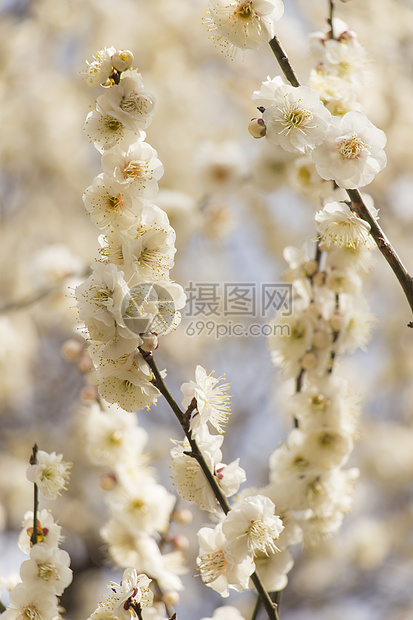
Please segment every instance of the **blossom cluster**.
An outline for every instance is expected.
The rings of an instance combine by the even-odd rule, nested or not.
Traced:
[[[21,618],[36,618],[40,620],[56,620],[59,616],[59,598],[72,581],[72,571],[70,567],[70,555],[59,547],[62,540],[61,528],[54,520],[50,511],[43,509],[39,513],[36,507],[36,516],[31,510],[24,515],[23,527],[18,540],[18,545],[23,552],[29,554],[30,558],[22,563],[20,569],[20,582],[10,591],[10,604],[1,616],[4,620],[17,620]],[[27,478],[37,486],[40,495],[49,499],[55,499],[66,486],[70,465],[62,461],[63,456],[36,450],[36,458],[27,471]],[[36,538],[32,536],[36,527]]]
[[[270,41],[275,33],[275,24],[282,16],[284,12],[284,6],[282,0],[210,0],[207,13],[208,17],[204,20],[212,39],[221,47],[223,51],[233,56],[238,48],[243,49],[257,49]]]
[[[138,574],[135,569],[128,568],[124,571],[122,579],[119,584],[112,582],[110,583],[111,592],[109,596],[99,604],[96,610],[90,615],[88,620],[101,620],[104,618],[107,620],[131,620],[136,617],[142,617],[142,609],[151,607],[153,600],[153,594],[149,587],[151,580],[144,574]]]
[[[303,530],[305,540],[315,542],[336,532],[351,504],[351,491],[358,474],[355,468],[343,469],[349,458],[357,431],[358,405],[357,399],[337,369],[337,359],[346,352],[354,352],[358,347],[364,348],[369,338],[373,318],[362,293],[362,273],[367,271],[371,258],[368,224],[353,214],[345,203],[329,202],[316,215],[320,236],[317,258],[312,260],[305,247],[301,251],[291,247],[285,248],[285,256],[291,268],[283,277],[292,283],[296,294],[293,316],[273,319],[288,327],[287,331],[270,338],[269,343],[274,363],[282,368],[285,377],[294,379],[296,389],[289,402],[290,412],[295,423],[286,443],[276,450],[270,458],[270,479],[269,496],[276,500],[283,514],[294,515]]]
[[[106,91],[98,97],[95,109],[88,114],[84,128],[90,139],[101,154],[102,171],[86,190],[83,197],[86,209],[95,225],[101,230],[99,258],[92,266],[92,273],[86,281],[75,289],[80,320],[85,324],[90,345],[89,352],[95,364],[100,394],[110,403],[117,403],[124,409],[132,412],[148,406],[156,401],[159,393],[151,382],[151,372],[137,349],[153,350],[157,345],[157,337],[169,332],[179,323],[180,315],[178,311],[186,303],[182,287],[170,280],[169,271],[174,264],[175,234],[164,211],[153,203],[163,171],[163,167],[154,148],[145,141],[145,130],[150,123],[155,103],[153,95],[145,90],[140,73],[132,67],[133,57],[130,51],[117,51],[113,48],[104,48],[97,53],[85,72],[86,81],[92,86],[103,85]]]
[[[117,567],[127,569],[131,567],[155,580],[163,592],[175,592],[183,589],[183,585],[178,575],[185,572],[183,556],[179,545],[169,552],[161,552],[158,542],[163,539],[163,547],[167,541],[169,525],[175,506],[175,497],[156,481],[153,470],[148,465],[148,454],[144,451],[148,440],[147,432],[139,426],[135,415],[112,405],[110,410],[103,404],[93,402],[83,409],[83,425],[86,441],[85,446],[87,455],[93,464],[103,470],[101,486],[105,491],[105,498],[109,510],[110,518],[103,526],[100,533],[108,548],[108,554]]]

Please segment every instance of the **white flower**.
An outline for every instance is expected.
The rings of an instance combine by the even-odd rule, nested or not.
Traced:
[[[132,476],[123,471],[118,473],[118,487],[108,495],[107,500],[114,517],[125,524],[125,528],[130,530],[143,531],[149,534],[166,531],[175,502],[175,497],[171,494],[161,485],[156,483],[151,476],[143,474]]]
[[[54,522],[52,514],[44,508],[37,514],[37,542],[49,547],[57,547],[62,539],[61,532],[61,527]],[[33,532],[33,512],[29,511],[24,515],[23,528],[19,536],[18,543],[19,547],[24,553],[30,553],[31,543],[30,539]]]
[[[172,463],[171,461],[172,477],[175,485],[180,496],[184,499],[198,503],[203,509],[213,512],[217,510],[218,505],[214,494],[197,460],[191,456],[184,453],[191,450],[188,440],[182,442],[174,442],[175,444],[171,451]],[[223,437],[209,434],[205,426],[200,428],[200,431],[196,438],[198,446],[208,466],[213,473],[215,469],[215,465],[221,461],[222,455],[220,448],[223,442]]]
[[[134,195],[151,200],[155,197],[158,190],[158,180],[162,177],[164,170],[162,164],[158,158],[156,150],[146,142],[142,140],[138,140],[125,149],[118,146],[103,154],[102,159],[102,167],[104,172],[126,186],[126,189]]]
[[[156,225],[142,225],[130,230],[126,233],[120,234],[119,238],[122,246],[122,254],[125,265],[125,270],[128,274],[128,266],[133,265],[135,269],[139,270],[140,275],[144,278],[155,280],[162,278],[167,278],[169,270],[173,267],[174,262],[175,246],[175,233],[171,226],[160,227]]]
[[[293,568],[294,562],[293,556],[288,549],[284,549],[279,553],[271,555],[268,557],[259,557],[255,558],[255,562],[258,573],[267,591],[272,592],[283,590],[287,586],[288,580],[287,573]]]
[[[155,101],[153,95],[144,90],[143,83],[140,74],[134,71],[128,71],[126,78],[124,73],[119,84],[114,85],[98,98],[97,105],[118,120],[128,129],[132,131],[143,130],[150,124],[155,105]]]
[[[122,581],[118,584],[111,581],[110,586],[112,591],[108,598],[103,601],[89,618],[92,620],[131,620],[136,617],[135,607],[140,609],[152,605],[153,599],[153,594],[149,588],[151,580],[144,574],[138,575],[136,569],[132,568],[126,568],[123,574]]]
[[[181,390],[185,396],[182,402],[182,406],[186,409],[191,403],[194,398],[196,402],[196,408],[192,414],[191,421],[191,430],[197,432],[201,425],[205,425],[208,421],[221,433],[225,432],[223,427],[226,423],[230,412],[228,405],[229,397],[226,391],[229,387],[229,384],[217,385],[224,377],[215,378],[207,374],[205,369],[198,365],[195,372],[195,381],[191,381],[182,385]]]
[[[105,47],[98,51],[93,57],[92,62],[86,61],[87,67],[82,73],[85,80],[89,86],[96,86],[107,83],[113,70],[111,57],[116,51],[114,47],[107,48]]]
[[[92,273],[86,281],[77,287],[75,292],[79,313],[79,319],[86,322],[90,319],[100,321],[110,327],[122,319],[124,301],[129,291],[127,284],[124,279],[124,273],[117,269],[116,265],[97,262],[92,267]]]
[[[196,159],[195,163],[200,180],[204,188],[205,194],[214,193],[223,193],[234,192],[246,176],[248,172],[246,157],[245,153],[238,142],[232,140],[228,140],[220,143],[209,141],[202,142],[196,154]]]
[[[131,531],[125,528],[125,524],[112,517],[101,531],[102,538],[108,543],[110,556],[117,565],[125,568],[132,565],[140,571],[150,575],[157,580],[162,590],[182,590],[183,586],[178,574],[186,573],[182,553],[177,551],[170,553],[161,554],[158,544],[153,537],[143,532]]]
[[[72,464],[62,461],[63,455],[56,455],[55,451],[50,454],[39,449],[36,456],[36,463],[28,467],[26,475],[28,480],[33,483],[37,484],[40,493],[45,497],[49,499],[56,499],[57,496],[60,495],[62,490],[66,490],[66,484],[69,479],[69,470]]]
[[[203,581],[206,585],[219,593],[225,598],[229,596],[229,589],[233,589],[239,592],[248,587],[249,576],[254,572],[255,566],[252,557],[247,556],[240,560],[233,557],[228,548],[228,542],[222,530],[222,524],[218,524],[215,528],[205,527],[201,528],[198,533],[199,553],[197,559],[197,564]]]
[[[315,216],[315,219],[322,243],[328,247],[332,243],[336,245],[356,248],[360,245],[367,247],[373,247],[374,242],[370,234],[370,224],[351,211],[349,207],[346,203],[333,202],[325,205],[322,210],[318,211]]]
[[[326,180],[334,180],[338,186],[347,189],[368,185],[378,173],[386,166],[387,160],[383,149],[386,144],[386,136],[384,132],[375,127],[363,113],[358,111],[350,111],[340,119],[332,116],[332,123],[324,142],[311,153],[319,175]]]
[[[99,174],[94,180],[91,186],[86,189],[83,195],[83,199],[87,213],[91,216],[92,221],[99,229],[104,229],[110,226],[117,229],[126,230],[132,226],[136,221],[141,206],[141,202],[130,194],[127,187],[116,180],[104,174]]]
[[[237,492],[241,483],[245,482],[246,478],[245,470],[239,466],[239,458],[227,465],[220,463],[216,463],[214,473],[219,482],[220,486],[227,497],[230,497]]]
[[[83,128],[87,135],[98,151],[102,153],[107,150],[112,148],[120,142],[125,140],[130,142],[137,138],[137,134],[130,132],[124,124],[110,113],[98,109],[90,111],[87,116]]]
[[[124,572],[120,585],[111,582],[111,586],[114,591],[113,597],[116,602],[113,609],[119,620],[130,620],[131,614],[129,610],[132,604],[138,604],[142,607],[150,606],[153,601],[153,594],[149,588],[151,581],[145,574],[138,575],[134,568],[127,568]],[[136,616],[132,611],[132,617]]]
[[[10,604],[6,611],[1,614],[2,620],[53,620],[58,617],[57,598],[53,593],[43,587],[27,588],[23,583],[19,583],[10,593]]]
[[[99,392],[108,403],[117,403],[124,411],[134,412],[149,406],[154,403],[159,395],[159,391],[150,381],[152,375],[150,369],[143,360],[141,355],[129,355],[123,365],[113,364],[102,364],[97,369],[98,386]]]
[[[227,514],[222,525],[223,532],[228,541],[228,547],[233,555],[239,559],[243,559],[249,555],[253,556],[258,552],[268,555],[279,551],[276,542],[284,527],[280,518],[275,513],[275,505],[268,497],[260,495],[246,497]]]
[[[253,100],[260,106],[266,103],[263,117],[266,127],[265,137],[270,144],[281,147],[287,151],[294,152],[309,153],[324,140],[331,121],[331,114],[322,103],[317,92],[306,86],[294,87],[286,83],[278,76],[268,83],[264,83],[261,91],[256,91],[253,96]]]
[[[148,440],[147,432],[136,424],[136,415],[116,407],[106,411],[102,411],[97,403],[92,403],[86,414],[85,431],[86,451],[92,462],[112,469],[122,464],[132,462],[139,458]]]
[[[30,551],[30,559],[22,563],[20,573],[23,582],[27,589],[47,587],[51,593],[60,596],[72,581],[72,572],[69,567],[70,563],[70,557],[68,553],[61,549],[45,546],[42,544],[35,544]]]
[[[236,52],[236,48],[247,49],[257,49],[267,43],[275,35],[274,24],[283,16],[284,6],[281,0],[210,0],[208,7],[210,17],[205,20],[208,30],[212,33],[211,37],[232,55]]]

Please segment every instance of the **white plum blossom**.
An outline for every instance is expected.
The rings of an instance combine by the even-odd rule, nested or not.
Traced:
[[[152,374],[148,366],[143,360],[142,355],[129,355],[125,358],[120,358],[124,365],[112,364],[101,364],[96,369],[97,373],[98,387],[100,393],[108,403],[116,403],[124,410],[130,412],[134,412],[149,406],[156,401],[160,393],[158,389],[151,383]]]
[[[140,74],[135,71],[129,71],[123,74],[118,87],[109,89],[97,99],[97,105],[98,109],[104,110],[122,123],[129,131],[134,131],[146,129],[150,123],[155,104],[154,96],[150,93],[144,90],[142,79]]]
[[[284,12],[284,6],[282,0],[210,0],[208,7],[209,11],[209,18],[205,19],[205,23],[213,39],[232,55],[236,52],[236,48],[244,49],[257,49],[270,41],[274,36],[275,32],[274,28],[275,24],[282,16]]]
[[[386,142],[386,136],[384,132],[374,126],[364,113],[354,110],[346,114],[340,119],[332,116],[332,123],[323,143],[316,147],[312,153],[312,158],[321,177],[326,180],[334,180],[340,188],[348,189],[368,185],[373,179],[386,165],[387,161],[384,149]]]
[[[107,496],[107,502],[114,517],[125,524],[126,529],[146,532],[152,534],[166,531],[175,502],[175,497],[171,494],[161,485],[155,482],[152,476],[143,474],[129,475],[124,471],[118,473],[118,479],[119,483],[115,490]]]
[[[191,418],[191,430],[197,432],[200,427],[208,422],[222,434],[224,431],[224,426],[227,422],[230,411],[228,404],[230,398],[226,391],[229,387],[229,384],[218,385],[221,380],[225,378],[224,376],[216,378],[206,372],[204,368],[198,365],[195,372],[195,381],[184,383],[181,387],[184,397],[182,405],[186,410],[191,404],[194,398],[196,402],[196,407],[193,411]]]
[[[181,551],[176,551],[162,554],[156,541],[147,533],[128,530],[124,523],[112,517],[101,530],[102,537],[108,544],[110,556],[118,566],[126,568],[132,565],[140,571],[151,575],[159,584],[163,590],[183,590],[183,585],[178,575],[186,572]]]
[[[284,527],[280,518],[275,513],[275,505],[269,498],[263,495],[258,494],[253,496],[247,496],[234,506],[226,516],[222,524],[222,530],[228,541],[228,548],[233,556],[241,560],[249,555],[253,557],[258,552],[268,555],[279,552],[279,548],[276,543]]]
[[[37,516],[37,541],[48,547],[58,547],[58,546],[62,539],[61,532],[61,527],[55,523],[52,514],[47,509],[42,509]],[[21,532],[18,539],[18,544],[20,549],[27,554],[30,553],[31,543],[31,538],[33,531],[33,522],[34,516],[32,511],[28,511],[24,516],[24,519]]]
[[[175,445],[171,451],[172,463],[171,461],[172,478],[179,494],[184,499],[196,502],[202,508],[211,512],[216,512],[218,505],[214,493],[210,487],[204,474],[197,460],[184,452],[192,450],[187,439],[182,442],[174,441]],[[200,431],[196,438],[198,446],[210,470],[214,472],[216,464],[221,462],[222,454],[220,448],[223,442],[223,436],[210,435],[204,425]]]
[[[218,592],[221,596],[225,598],[229,596],[229,590],[233,589],[239,592],[248,587],[249,577],[255,571],[255,567],[252,556],[248,555],[241,559],[233,556],[228,548],[228,542],[222,530],[222,525],[220,522],[215,528],[207,527],[201,528],[198,533],[199,553],[197,559],[197,563],[203,582],[209,587]]]
[[[92,222],[100,229],[105,229],[111,226],[116,229],[125,230],[129,229],[135,223],[141,207],[141,203],[139,199],[134,196],[132,196],[125,185],[105,174],[99,174],[94,180],[91,186],[86,189],[83,195],[83,199],[87,213],[91,216]]]
[[[257,105],[265,107],[263,118],[266,128],[265,137],[270,144],[281,147],[285,150],[292,152],[309,153],[318,145],[322,143],[331,122],[331,115],[320,100],[318,93],[314,90],[306,86],[293,87],[287,83],[278,75],[275,79],[263,83],[261,90],[254,93],[253,98]]]
[[[1,614],[2,620],[20,620],[24,619],[43,620],[53,620],[58,617],[58,599],[51,591],[44,587],[40,588],[36,587],[28,588],[21,582],[10,592],[10,604],[6,610]]]
[[[86,118],[83,128],[87,135],[98,151],[102,153],[106,150],[111,149],[121,141],[128,137],[129,132],[125,125],[120,120],[116,118],[111,114],[97,109],[89,112]]]
[[[48,499],[56,499],[57,496],[60,495],[62,490],[66,490],[66,485],[70,476],[69,471],[72,464],[63,461],[63,455],[56,455],[55,451],[50,454],[39,449],[36,454],[36,462],[29,466],[26,475],[29,481],[36,484],[41,495]]]
[[[151,580],[144,574],[138,574],[135,568],[126,568],[123,574],[120,584],[111,582],[110,586],[112,591],[110,595],[105,599],[91,615],[88,620],[102,620],[105,618],[112,620],[131,620],[137,616],[134,607],[138,606],[141,608],[151,606],[153,601],[153,594],[149,587]]]
[[[111,57],[116,51],[114,47],[108,48],[104,47],[93,56],[92,62],[86,61],[87,67],[82,73],[84,78],[88,85],[92,87],[108,83],[111,74],[113,70]]]
[[[331,244],[353,248],[363,245],[368,248],[373,247],[374,242],[370,234],[370,227],[369,223],[359,217],[357,214],[353,213],[347,204],[342,202],[332,202],[325,205],[322,210],[318,211],[315,216],[315,219],[320,236],[321,243],[327,247]]]
[[[126,186],[126,189],[134,195],[147,199],[153,199],[158,191],[158,180],[162,177],[164,170],[162,164],[158,158],[156,150],[146,142],[139,140],[131,144],[128,149],[118,146],[114,146],[111,150],[104,153],[102,157],[102,167],[104,172]]]
[[[70,563],[70,557],[68,553],[61,549],[46,546],[42,544],[35,544],[30,551],[30,559],[22,563],[20,571],[20,575],[24,584],[29,589],[34,588],[42,589],[43,587],[59,597],[72,581],[72,572],[69,567]]]
[[[148,433],[136,424],[136,418],[134,414],[124,411],[114,405],[108,410],[102,411],[100,406],[96,403],[92,403],[85,414],[85,430],[86,450],[89,457],[93,463],[114,469],[116,467],[143,459],[142,452],[148,441]]]

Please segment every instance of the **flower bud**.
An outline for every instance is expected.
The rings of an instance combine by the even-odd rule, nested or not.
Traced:
[[[191,523],[193,519],[193,515],[191,511],[188,509],[184,508],[174,511],[172,514],[172,519],[181,524],[182,524],[186,525]]]
[[[175,535],[171,537],[170,541],[173,546],[175,550],[181,551],[185,551],[189,548],[190,544],[188,539],[186,536],[179,534],[180,535]]]
[[[266,133],[266,127],[263,119],[261,118],[255,118],[253,119],[252,119],[248,126],[248,130],[251,135],[256,139],[264,137]]]
[[[304,273],[305,271],[306,276],[310,277],[314,275],[318,270],[318,262],[315,260],[307,260],[303,265]]]
[[[334,312],[330,319],[330,323],[334,331],[338,332],[341,330],[342,326],[343,317],[341,313],[339,312]]]
[[[317,318],[318,318],[322,315],[321,314],[319,307],[314,302],[310,303],[306,310],[305,311]]]
[[[63,344],[61,348],[61,352],[63,356],[67,361],[72,362],[77,362],[81,357],[83,353],[84,349],[84,344],[80,341],[74,338],[72,339],[66,340]]]
[[[168,590],[170,591],[167,591],[163,594],[162,599],[165,605],[169,607],[173,607],[177,605],[179,601],[180,598],[178,592],[177,592],[173,590]]]
[[[99,481],[99,485],[101,489],[106,491],[110,491],[116,486],[117,482],[116,476],[113,474],[105,474],[100,477]]]
[[[86,351],[79,360],[77,365],[80,372],[84,372],[85,373],[91,371],[93,368],[93,364],[92,360]]]
[[[314,275],[313,280],[314,285],[318,286],[322,286],[325,284],[326,276],[326,272],[319,272]]]
[[[82,389],[80,393],[81,399],[84,401],[97,401],[99,396],[98,391],[96,387],[92,385],[87,385],[82,388]]]
[[[115,53],[111,58],[113,68],[120,72],[124,71],[131,68],[134,60],[133,54],[128,50],[120,50]]]
[[[158,339],[157,334],[153,333],[155,334],[142,335],[142,343],[140,346],[141,349],[146,352],[151,352],[158,348]]]
[[[301,359],[301,365],[303,369],[307,371],[310,370],[314,369],[317,363],[317,355],[312,351],[310,351],[305,353],[303,357]]]
[[[323,330],[316,330],[314,333],[313,341],[313,345],[319,349],[323,349],[330,345],[331,341],[331,338],[329,333]]]

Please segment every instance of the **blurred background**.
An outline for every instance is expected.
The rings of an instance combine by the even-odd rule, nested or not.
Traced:
[[[88,380],[81,365],[70,363],[61,353],[63,343],[77,333],[73,288],[84,279],[96,255],[98,233],[83,210],[82,193],[100,171],[100,158],[82,130],[83,120],[100,92],[87,86],[80,74],[90,56],[105,45],[132,51],[146,87],[158,102],[146,139],[157,151],[165,169],[157,204],[166,210],[177,235],[176,263],[171,276],[184,287],[219,291],[226,282],[260,288],[263,283],[279,283],[285,264],[281,255],[286,244],[298,247],[315,237],[314,213],[320,206],[301,184],[291,155],[271,151],[263,140],[253,140],[246,129],[256,111],[250,97],[264,79],[280,74],[269,47],[228,58],[215,48],[202,22],[207,4],[200,0],[0,0],[0,264],[0,569],[4,587],[1,599],[7,602],[6,579],[18,570],[25,557],[16,546],[24,513],[32,508],[32,488],[24,475],[35,440],[44,451],[56,451],[74,463],[70,488],[51,509],[63,528],[75,578],[63,602],[70,620],[84,619],[93,611],[109,579],[120,579],[106,555],[98,530],[108,518],[99,479],[102,472],[88,460],[82,435],[81,392]],[[385,261],[378,255],[365,283],[365,293],[378,320],[369,349],[340,361],[340,369],[360,396],[363,410],[358,443],[350,464],[361,468],[352,511],[338,536],[314,549],[296,550],[296,563],[282,598],[282,620],[412,620],[413,612],[411,589],[413,573],[413,332],[405,327],[411,318],[407,302]],[[372,122],[386,132],[388,165],[368,189],[380,211],[381,224],[407,267],[413,270],[412,236],[413,232],[413,2],[409,0],[353,0],[336,3],[336,14],[355,31],[369,58],[363,108]],[[268,457],[286,436],[291,426],[285,404],[292,387],[283,383],[272,365],[264,336],[217,336],[217,330],[202,328],[210,320],[229,326],[220,304],[217,318],[186,309],[179,329],[162,339],[157,355],[159,366],[168,370],[168,385],[180,402],[180,384],[193,378],[197,363],[231,382],[232,412],[223,449],[225,463],[240,456],[250,486],[268,483]],[[304,84],[314,63],[308,51],[308,34],[326,28],[328,1],[285,0],[285,16],[276,31]],[[159,468],[159,480],[172,492],[169,467],[169,438],[182,439],[181,432],[168,409],[160,400],[156,408],[138,413],[138,423],[148,431],[152,466]],[[188,555],[187,587],[177,608],[179,620],[209,615],[223,600],[193,576],[197,548],[194,535],[208,517],[195,509],[193,526],[173,526],[193,540]],[[247,594],[229,599],[248,617],[255,601]],[[262,312],[236,322],[264,324],[271,315]]]

